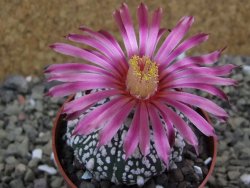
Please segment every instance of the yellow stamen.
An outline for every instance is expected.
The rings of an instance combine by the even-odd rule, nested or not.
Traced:
[[[153,95],[157,89],[158,83],[158,67],[155,62],[152,62],[149,58],[144,56],[141,58],[138,56],[133,56],[129,61],[130,66],[127,75],[126,83],[127,89],[130,93],[130,94],[135,96],[138,98],[142,99],[146,99]]]

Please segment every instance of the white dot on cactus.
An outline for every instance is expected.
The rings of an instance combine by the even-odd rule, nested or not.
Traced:
[[[129,179],[133,179],[133,175],[129,174],[128,177]]]
[[[151,171],[153,172],[157,171],[156,170],[154,166],[151,166]]]
[[[143,186],[145,182],[143,177],[139,176],[137,178],[137,185],[139,186]]]
[[[98,165],[97,170],[101,172],[102,170],[103,169],[99,166]]]
[[[124,160],[125,160],[126,155],[124,153],[122,156],[123,161]]]
[[[127,165],[125,165],[125,170],[127,173],[130,169],[131,168]]]
[[[74,143],[74,144],[78,144],[79,138],[79,136],[75,136]]]
[[[129,166],[133,166],[133,161],[129,160],[128,163]]]
[[[171,163],[170,164],[170,169],[177,169],[177,165],[173,162]]]
[[[108,167],[106,166],[102,167],[105,169],[103,170],[108,170]]]
[[[92,170],[94,167],[94,158],[92,158],[86,163],[86,167],[88,170]]]
[[[116,148],[114,147],[112,147],[111,151],[110,151],[112,155],[115,155]]]
[[[121,155],[121,151],[118,151],[117,156],[120,157]]]
[[[101,151],[102,156],[105,157],[106,157],[107,153],[106,149],[104,147]]]
[[[106,163],[110,164],[111,160],[110,162],[110,157],[108,155],[105,159]]]
[[[141,173],[144,173],[145,169],[143,168],[141,168]]]

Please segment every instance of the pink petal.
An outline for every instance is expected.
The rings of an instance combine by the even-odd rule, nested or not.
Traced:
[[[117,88],[116,84],[110,82],[105,80],[101,80],[103,81],[91,81],[93,82],[85,81],[80,82],[66,83],[62,84],[52,87],[47,94],[47,95],[55,97],[63,97],[71,94],[75,94],[76,92],[93,89],[104,88]]]
[[[186,84],[175,86],[175,88],[179,88],[181,89],[186,88],[197,89],[207,92],[224,100],[228,100],[228,98],[226,94],[220,89],[214,86],[209,85],[205,84],[202,84],[193,83],[189,84]]]
[[[124,105],[128,103],[132,99],[123,96],[119,96],[104,104],[97,107],[92,111],[90,112],[80,120],[76,127],[74,131],[75,134],[85,134],[83,135],[89,134],[99,128],[104,127],[102,126],[110,120],[117,112],[117,109],[122,109]]]
[[[209,76],[194,76],[192,77],[187,77],[174,80],[168,83],[162,83],[161,88],[161,89],[166,88],[174,88],[178,86],[178,85],[189,84],[200,84],[217,85],[235,85],[236,83],[236,81],[232,79],[226,78],[217,77]]]
[[[43,72],[48,73],[59,73],[76,72],[87,72],[103,74],[108,74],[109,72],[102,68],[94,65],[81,63],[75,63],[71,62],[73,63],[54,64],[51,65]]]
[[[146,54],[149,58],[150,57],[152,56],[158,42],[158,40],[163,33],[164,30],[160,30],[160,23],[162,15],[162,9],[160,8],[156,10],[153,15],[150,27],[149,28],[149,33],[147,43]]]
[[[161,81],[166,82],[168,82],[177,79],[189,76],[194,76],[192,75],[199,76],[207,76],[205,75],[212,76],[224,76],[231,73],[235,66],[230,64],[228,65],[221,66],[215,67],[192,67],[184,69],[180,71],[176,71],[169,74]]]
[[[56,73],[49,75],[49,77],[47,79],[48,82],[58,80],[56,81],[65,82],[80,82],[84,81],[85,82],[90,81],[88,82],[96,81],[100,81],[105,80],[106,82],[117,83],[115,84],[120,84],[120,81],[119,81],[115,78],[104,75],[95,74],[91,73]]]
[[[139,143],[140,149],[143,155],[145,156],[149,154],[150,150],[150,135],[149,124],[149,120],[148,118],[149,116],[146,104],[143,102],[141,102],[140,113],[139,115],[140,119],[139,126],[140,124],[139,133]]]
[[[208,34],[200,33],[202,34],[198,34],[188,39],[183,42],[174,50],[173,51],[170,55],[162,58],[162,61],[159,62],[160,66],[160,69],[164,69],[162,68],[165,67],[169,64],[181,54],[194,47],[207,40],[208,38]]]
[[[63,110],[63,113],[69,114],[73,113],[77,111],[79,111],[88,107],[98,102],[99,101],[104,99],[115,95],[122,94],[122,91],[116,90],[104,90],[106,91],[101,91],[94,93],[89,94],[73,100],[73,101],[66,103]]]
[[[112,67],[121,74],[126,69],[120,69],[124,67],[123,66],[117,66],[116,62],[117,62],[121,61],[120,57],[117,53],[112,51],[112,48],[107,45],[107,43],[104,44],[99,41],[96,39],[92,37],[85,35],[73,34],[69,34],[67,37],[69,40],[87,45],[96,49],[103,53],[109,60],[109,63],[110,61]],[[122,63],[120,64],[122,65]]]
[[[112,114],[112,119],[106,124],[100,132],[99,137],[99,141],[98,146],[101,146],[107,144],[114,136],[117,132],[121,126],[121,125],[123,122],[127,117],[131,111],[135,104],[135,100],[131,101],[120,108],[119,109],[121,110],[117,110],[117,107],[116,110],[117,114],[116,112],[113,116]]]
[[[120,47],[118,43],[114,38],[112,35],[105,31],[102,31],[96,32],[84,26],[81,26],[80,29],[86,33],[93,37],[98,41],[104,45],[107,45],[109,49],[115,53],[122,61],[123,64],[124,62],[126,66],[126,60],[123,52]]]
[[[134,54],[132,47],[129,40],[128,36],[124,27],[122,19],[119,11],[117,10],[113,13],[113,17],[114,17],[116,22],[118,26],[123,40],[127,53],[127,55],[129,58],[133,56]]]
[[[164,112],[169,115],[168,116],[169,120],[174,124],[176,128],[184,139],[191,145],[193,145],[195,148],[197,152],[198,149],[198,140],[196,136],[192,130],[186,123],[183,119],[178,116],[178,115],[165,105],[164,104],[163,105],[161,100],[157,101],[153,101],[152,103],[162,112]]]
[[[214,130],[214,129],[211,124],[210,124],[200,115],[192,109],[186,105],[171,99],[167,99],[163,101],[167,102],[170,105],[182,112],[201,132],[207,136],[211,136],[216,137]]]
[[[171,149],[169,144],[167,136],[162,124],[158,113],[153,105],[150,105],[148,108],[151,122],[152,124],[154,136],[154,141],[156,150],[159,157],[159,158],[163,160],[168,167],[169,160],[169,157]]]
[[[129,40],[133,55],[134,54],[138,54],[138,48],[137,41],[133,25],[132,21],[128,7],[125,3],[123,3],[121,8],[120,9],[120,13],[123,24],[127,34],[128,40]]]
[[[157,63],[161,64],[165,62],[164,61],[165,57],[169,55],[171,52],[178,44],[187,32],[191,26],[194,20],[193,17],[183,17],[175,27],[170,33],[163,43],[161,47],[159,49],[154,59]]]
[[[161,80],[163,76],[164,77],[168,74],[177,70],[181,70],[187,68],[194,67],[198,65],[208,64],[212,64],[216,62],[219,58],[220,56],[220,51],[216,51],[209,54],[201,55],[203,56],[186,57],[182,59],[178,60],[170,65],[170,66],[163,70],[161,74],[160,73],[160,78]]]
[[[171,148],[174,144],[175,140],[175,131],[172,123],[168,117],[167,113],[166,112],[161,110],[162,109],[157,109],[161,112],[160,113],[166,124],[167,133],[168,135],[169,141]]]
[[[145,55],[146,47],[148,44],[148,43],[146,44],[148,36],[148,11],[147,6],[145,6],[142,2],[138,8],[137,14],[139,23],[139,55],[141,56]]]
[[[184,92],[174,91],[167,91],[165,92],[160,92],[158,96],[164,99],[169,100],[175,100],[189,105],[198,107],[205,110],[206,111],[215,115],[216,116],[224,117],[228,117],[228,116],[224,109],[223,109],[217,105],[213,102],[205,98],[192,94]]]
[[[126,159],[130,157],[134,152],[137,146],[138,146],[139,140],[140,121],[140,105],[137,105],[137,108],[135,110],[134,116],[128,131],[125,137],[124,144],[125,145],[123,145],[126,156]]]
[[[84,59],[85,60],[99,65],[100,66],[113,72],[115,72],[115,70],[110,64],[110,62],[105,61],[94,54],[89,52],[86,50],[68,44],[60,43],[56,43],[50,46],[50,47],[54,49],[55,51],[63,54],[72,56]]]

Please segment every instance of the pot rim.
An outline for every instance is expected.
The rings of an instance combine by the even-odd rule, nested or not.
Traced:
[[[59,158],[56,145],[57,145],[57,141],[58,133],[57,135],[60,120],[64,105],[73,99],[74,95],[70,96],[69,96],[62,106],[58,111],[55,120],[53,121],[52,138],[52,148],[54,156],[54,160],[59,171],[59,172],[63,177],[67,184],[70,188],[77,188],[77,186],[73,183],[64,170],[60,161]],[[208,137],[209,139],[210,145],[209,147],[213,149],[213,154],[211,163],[209,169],[208,173],[201,183],[198,188],[203,188],[206,184],[208,181],[208,180],[212,174],[213,171],[216,163],[217,151],[217,139],[214,137]],[[200,110],[206,120],[211,124],[211,120],[207,112]]]

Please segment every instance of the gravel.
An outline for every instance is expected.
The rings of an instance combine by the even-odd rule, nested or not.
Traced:
[[[66,186],[60,175],[53,170],[57,168],[53,161],[51,146],[52,121],[55,116],[58,109],[62,104],[65,99],[52,99],[44,96],[43,92],[48,89],[49,85],[44,85],[43,79],[30,77],[26,78],[19,75],[8,77],[0,86],[0,187],[6,188],[11,187],[32,187],[36,188],[57,187],[66,187]],[[218,104],[219,104],[229,112],[230,117],[227,123],[222,123],[213,119],[214,124],[219,140],[218,155],[215,170],[206,187],[206,188],[227,187],[240,187],[245,188],[250,187],[250,120],[250,57],[230,56],[225,56],[220,60],[219,64],[232,63],[240,66],[234,72],[232,77],[240,82],[237,87],[225,87],[224,90],[229,96],[229,103],[215,99]],[[194,166],[190,160],[185,160],[192,168],[187,166],[181,168],[174,169],[174,177],[183,180],[183,174],[189,174],[190,171],[205,171]],[[169,180],[172,178],[166,177],[158,177],[158,180],[150,180],[143,186],[147,188],[164,187],[164,179]],[[100,187],[113,187],[115,186],[103,181]],[[38,166],[49,167],[52,173],[45,170],[38,170]],[[178,187],[189,187],[187,182],[183,181]],[[185,155],[191,159],[195,155],[187,151]],[[38,157],[32,157],[32,153],[36,152],[39,148],[39,153]],[[187,177],[195,181],[199,177],[198,175]],[[88,184],[88,187],[93,187],[93,184]],[[42,157],[40,154],[40,148],[42,151]],[[170,187],[176,187],[173,183]],[[207,159],[208,164],[210,159]]]

